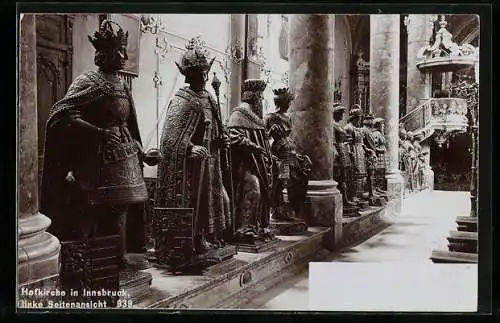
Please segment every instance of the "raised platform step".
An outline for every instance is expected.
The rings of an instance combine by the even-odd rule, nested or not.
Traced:
[[[478,232],[478,219],[477,217],[465,216],[459,216],[461,217],[457,217],[456,221],[458,228],[459,231],[468,232]]]
[[[450,251],[434,250],[430,259],[435,263],[478,263],[478,254],[474,253],[454,252]]]
[[[476,253],[478,252],[478,232],[454,231],[450,231],[449,235],[447,239],[449,242],[449,246],[448,244],[449,251],[455,252]]]
[[[143,301],[133,304],[138,308],[193,308],[197,309],[220,308],[237,308],[238,304],[244,303],[248,298],[248,294],[274,285],[306,268],[309,262],[324,259],[330,252],[322,247],[323,238],[329,228],[309,228],[308,234],[300,236],[279,236],[280,239],[273,249],[260,253],[254,253],[240,252],[231,259],[208,268],[204,275],[197,276],[173,275],[165,270],[153,267],[144,271],[151,274],[153,278],[149,294]]]

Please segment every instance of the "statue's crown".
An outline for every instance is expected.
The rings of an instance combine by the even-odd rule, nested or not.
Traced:
[[[93,37],[89,36],[87,37],[97,51],[103,51],[116,49],[124,47],[127,48],[128,38],[128,31],[124,32],[121,26],[115,22],[108,20],[104,20],[100,25],[98,30],[94,33]],[[114,24],[117,27],[116,34],[113,28]]]
[[[248,79],[244,81],[243,88],[242,87],[243,92],[263,92],[265,89],[267,85],[265,81],[261,79]]]
[[[384,119],[379,117],[373,119],[373,124],[376,125],[383,123]]]
[[[333,110],[336,114],[336,112],[344,111],[347,109],[339,102],[334,102],[333,106]]]
[[[287,88],[279,88],[277,89],[273,89],[273,93],[275,97],[275,98],[282,99],[286,99],[290,100],[294,97],[291,91]]]
[[[180,64],[177,64],[183,74],[189,69],[193,68],[197,68],[207,72],[211,67],[215,58],[215,57],[210,60],[209,59],[210,54],[207,48],[206,43],[202,40],[200,36],[196,36],[191,39],[186,45],[186,51],[182,57]]]
[[[349,112],[349,116],[352,117],[361,117],[362,115],[362,110],[360,110],[362,109],[355,107],[360,105],[358,105],[353,105],[353,106]]]

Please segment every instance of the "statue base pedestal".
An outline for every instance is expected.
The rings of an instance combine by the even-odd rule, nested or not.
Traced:
[[[370,206],[383,206],[387,203],[386,202],[385,198],[379,196],[375,196],[373,197],[369,197],[368,200]]]
[[[237,254],[237,249],[235,246],[231,245],[227,245],[222,248],[211,250],[206,253],[203,258],[204,259],[210,262],[215,264],[223,262],[230,259],[231,258],[235,255]]]
[[[343,207],[343,218],[347,218],[356,217],[360,216],[359,209],[359,208],[353,205],[348,205],[344,204]]]
[[[236,247],[238,252],[259,253],[274,249],[279,242],[280,240],[276,238],[273,239],[269,241],[256,241],[256,242],[252,244],[248,243],[239,243],[235,244]]]
[[[434,250],[432,253],[431,259],[433,263],[478,263],[478,254],[472,253],[456,252],[441,250]]]
[[[145,254],[139,253],[128,253],[126,256],[127,262],[127,267],[128,265],[131,269],[138,270],[142,270],[150,268],[151,266]]]
[[[295,220],[288,221],[286,220],[277,220],[271,219],[270,227],[271,231],[277,235],[289,236],[290,235],[302,235],[307,233],[307,225],[305,221]]]
[[[121,298],[123,301],[132,300],[133,303],[140,301],[147,296],[150,291],[150,287],[152,282],[152,275],[149,273],[133,270],[127,270],[119,273],[119,282],[120,290],[125,290],[127,294],[126,296]]]

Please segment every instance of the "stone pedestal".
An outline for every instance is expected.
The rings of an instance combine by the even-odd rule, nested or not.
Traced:
[[[302,212],[308,226],[317,225],[329,226],[333,235],[328,248],[332,248],[341,239],[342,217],[342,197],[333,178],[333,105],[334,29],[334,15],[300,14],[291,16],[289,42],[290,46],[289,59],[290,65],[289,78],[290,88],[295,94],[295,99],[292,103],[290,110],[290,115],[292,119],[292,131],[291,136],[297,145],[297,152],[309,156],[312,162],[312,171],[308,188],[306,204]]]
[[[399,65],[400,39],[400,19],[399,15],[370,15],[370,101],[371,109],[376,116],[384,118],[385,126],[385,134],[388,163],[386,171],[387,187],[387,191],[390,197],[390,205],[393,207],[395,212],[400,213],[403,194],[403,179],[398,169],[399,165]]]
[[[58,239],[46,231],[52,222],[49,218],[39,213],[38,195],[37,120],[36,46],[35,21],[35,14],[24,14],[21,20],[20,33],[20,65],[19,86],[20,92],[19,121],[19,196],[18,247],[18,281],[20,286],[36,285],[41,286],[53,286],[53,281],[57,279],[59,271],[59,258],[60,244]]]
[[[407,58],[407,98],[406,113],[408,113],[415,108],[425,99],[431,96],[431,84],[430,76],[423,73],[416,67],[417,53],[423,47],[427,46],[432,34],[432,15],[418,14],[411,14],[408,19],[407,26],[408,43]]]

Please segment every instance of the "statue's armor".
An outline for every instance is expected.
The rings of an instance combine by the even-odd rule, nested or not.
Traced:
[[[385,144],[385,139],[382,133],[378,130],[374,130],[373,133],[374,142],[377,149],[377,159],[376,168],[379,169],[383,169],[387,168],[387,160]]]
[[[334,122],[334,128],[335,144],[338,153],[338,157],[335,162],[335,167],[339,167],[346,168],[352,167],[352,164],[350,154],[350,149],[349,144],[347,141],[347,133],[343,128],[338,122]]]
[[[283,136],[274,130],[270,134],[273,139],[273,142],[271,146],[271,151],[278,159],[279,179],[290,179],[290,167],[293,162],[294,144],[289,136],[291,132],[291,119],[287,115],[276,113],[271,113],[266,121],[266,129],[270,130],[273,125],[279,125],[284,131]]]
[[[119,136],[121,143],[117,144],[102,143],[99,153],[101,154],[101,166],[96,179],[95,186],[95,193],[90,195],[90,202],[97,204],[117,204],[126,203],[126,204],[146,201],[148,196],[138,156],[139,148],[138,144],[132,137],[126,124],[130,114],[130,102],[122,83],[115,84],[112,95],[104,97],[86,110],[83,119],[101,128],[111,130]]]
[[[365,176],[367,172],[366,167],[366,162],[365,153],[363,145],[363,134],[361,130],[350,123],[346,126],[345,130],[347,137],[351,139],[351,147],[353,155],[352,161],[353,165],[353,170],[355,174],[361,176]]]

